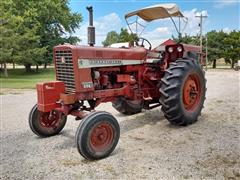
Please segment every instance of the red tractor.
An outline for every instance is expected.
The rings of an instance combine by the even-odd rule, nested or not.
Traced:
[[[167,120],[172,124],[185,126],[196,122],[201,112],[205,98],[205,89],[206,84],[203,70],[201,64],[203,58],[199,46],[186,45],[178,43],[168,43],[151,50],[151,43],[147,40],[143,38],[139,38],[135,45],[127,48],[94,47],[95,41],[95,30],[93,26],[93,12],[92,7],[87,7],[89,12],[90,22],[88,29],[88,40],[89,46],[82,46],[66,44],[54,47],[54,62],[57,81],[41,83],[37,84],[37,92],[38,102],[32,109],[29,116],[29,124],[32,131],[37,135],[41,137],[49,137],[57,134],[64,128],[68,115],[76,116],[75,117],[82,120],[76,132],[76,142],[79,153],[86,159],[100,159],[108,156],[115,148],[118,142],[120,135],[120,130],[118,122],[110,113],[103,111],[95,111],[94,109],[100,104],[106,102],[112,102],[113,107],[118,111],[126,115],[130,115],[138,113],[145,109],[152,109],[160,106]],[[125,15],[126,20],[134,16],[136,16],[147,22],[157,19],[170,18],[179,32],[173,18],[176,17],[180,19],[184,17],[175,4],[162,4],[141,9]],[[135,23],[142,26],[141,22],[137,21]],[[131,23],[127,20],[129,27],[131,27]]]

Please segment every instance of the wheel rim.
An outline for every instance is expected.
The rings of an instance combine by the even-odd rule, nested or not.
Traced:
[[[113,141],[113,130],[112,126],[108,123],[107,122],[103,122],[94,127],[90,135],[90,144],[91,148],[95,151],[103,151],[109,148],[110,148],[111,145]]]
[[[198,105],[200,101],[201,90],[200,85],[200,80],[198,75],[196,74],[192,74],[188,76],[184,84],[183,89],[183,103],[186,110],[191,111],[195,110],[195,109]]]
[[[41,125],[42,126],[48,128],[53,128],[53,129],[57,128],[58,125],[61,118],[60,113],[56,112],[57,111],[54,111],[50,112],[40,112],[39,120]]]

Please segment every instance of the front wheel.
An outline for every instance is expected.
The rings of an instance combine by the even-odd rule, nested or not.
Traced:
[[[100,159],[106,157],[111,154],[111,153],[115,148],[118,142],[120,135],[120,130],[119,125],[116,119],[110,114],[106,112],[102,111],[98,111],[96,112],[90,113],[87,117],[83,119],[77,130],[76,135],[76,139],[77,147],[79,152],[83,157],[87,159],[92,160]]]
[[[56,111],[46,112],[42,112],[38,111],[37,107],[37,103],[32,109],[29,115],[29,125],[32,131],[37,135],[41,137],[47,137],[57,135],[64,127],[66,123],[67,117],[61,113]]]
[[[162,83],[160,90],[161,95],[160,100],[161,105],[162,103],[162,110],[165,116],[172,124],[181,125],[188,125],[193,123],[197,121],[198,117],[201,113],[203,106],[205,98],[206,85],[206,81],[204,76],[204,72],[196,60],[188,59],[180,59],[175,62],[170,63],[170,67],[166,70],[165,74],[161,81]]]

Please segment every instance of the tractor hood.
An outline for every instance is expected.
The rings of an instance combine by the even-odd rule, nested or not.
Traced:
[[[59,45],[54,47],[54,51],[65,50],[70,50],[76,58],[80,58],[99,59],[107,59],[105,60],[112,59],[118,59],[133,60],[137,59],[139,60],[143,60],[145,59],[147,55],[147,51],[146,49],[141,47],[125,48],[120,48],[100,47],[96,47],[98,46],[92,47],[79,45],[75,45],[65,44],[63,45]]]

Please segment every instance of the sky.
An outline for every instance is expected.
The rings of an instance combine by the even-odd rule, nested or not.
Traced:
[[[201,13],[208,16],[203,22],[203,33],[213,30],[222,30],[228,33],[233,30],[240,30],[240,0],[180,0],[174,1],[158,0],[160,1],[152,0],[111,0],[94,0],[90,1],[84,0],[70,0],[70,7],[72,11],[81,13],[83,20],[79,29],[77,29],[74,35],[78,36],[81,40],[80,44],[87,44],[87,37],[88,15],[88,11],[86,10],[86,6],[93,6],[94,16],[94,25],[96,29],[96,45],[101,46],[109,31],[114,31],[119,32],[122,27],[127,29],[127,25],[124,18],[124,15],[129,12],[152,5],[166,3],[176,3],[182,12],[188,19],[188,24],[182,34],[197,35],[199,32],[199,27],[198,25],[200,21],[195,15]],[[149,24],[141,35],[141,36],[149,40],[154,47],[158,45],[165,40],[172,37],[172,35],[176,36],[176,31],[170,19],[166,19],[164,20],[157,20],[150,23]]]

